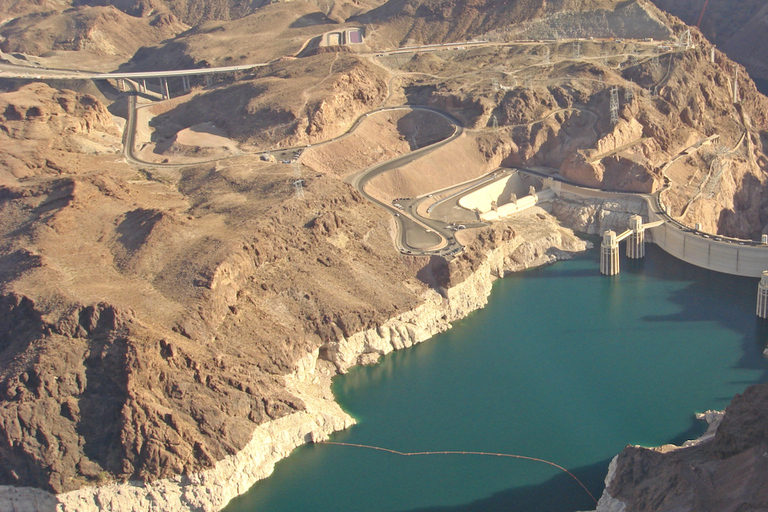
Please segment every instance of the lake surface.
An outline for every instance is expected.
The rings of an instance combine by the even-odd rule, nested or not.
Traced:
[[[495,283],[489,306],[454,324],[454,328],[416,347],[391,354],[376,366],[360,367],[335,380],[334,390],[341,404],[360,424],[332,436],[331,441],[379,446],[404,452],[443,451],[477,451],[514,454],[546,459],[568,468],[599,498],[609,461],[627,444],[653,446],[697,437],[706,427],[693,418],[695,412],[724,408],[735,394],[767,378],[768,363],[761,357],[768,335],[766,325],[754,316],[757,279],[727,276],[689,266],[649,244],[647,257],[641,263],[622,259],[622,274],[611,278],[599,275],[597,249],[572,260],[510,276]],[[316,445],[301,447],[277,466],[274,474],[228,505],[226,512],[315,511],[423,512],[514,511],[560,512],[595,509],[593,500],[570,476],[544,463],[491,456],[461,455],[400,456],[384,452],[344,446]]]

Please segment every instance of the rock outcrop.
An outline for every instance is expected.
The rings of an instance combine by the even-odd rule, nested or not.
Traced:
[[[768,398],[768,386],[762,384],[749,387],[743,394],[736,396],[725,412],[714,435],[709,431],[705,440],[682,447],[665,446],[658,448],[627,447],[611,462],[604,492],[596,512],[668,512],[681,510],[730,511],[750,510],[757,511],[768,510],[768,492],[763,484],[768,476],[768,435],[766,409]],[[718,421],[718,415],[709,413],[706,420]]]
[[[94,96],[67,90],[56,90],[43,83],[31,83],[12,92],[0,93],[0,140],[4,146],[0,158],[5,176],[3,182],[7,184],[14,180],[36,176],[60,176],[64,173],[77,173],[77,155],[94,155],[113,154],[121,149],[121,137],[120,128],[115,119],[103,104]]]
[[[286,389],[299,409],[256,426],[246,443],[235,453],[211,462],[211,466],[201,471],[185,472],[184,476],[88,486],[53,496],[36,489],[0,486],[0,505],[23,507],[16,510],[47,512],[56,509],[66,511],[95,511],[107,507],[113,510],[218,510],[233,497],[245,491],[257,480],[270,474],[275,463],[300,444],[324,439],[330,432],[348,427],[353,421],[333,402],[329,379],[338,372],[344,372],[352,365],[373,363],[383,354],[421,342],[450,327],[450,323],[485,305],[494,280],[505,272],[551,262],[585,248],[588,244],[576,237],[542,210],[534,209],[527,217],[517,222],[485,229],[465,256],[450,263],[436,261],[423,270],[445,286],[425,291],[416,307],[361,331],[344,332],[350,327],[332,329],[336,336],[296,361],[293,371],[284,377]],[[231,294],[225,289],[235,283],[240,272],[230,264],[220,268],[214,280],[224,296]],[[178,349],[167,343],[159,348],[166,357],[179,357]],[[75,399],[67,410],[77,411],[78,403]]]

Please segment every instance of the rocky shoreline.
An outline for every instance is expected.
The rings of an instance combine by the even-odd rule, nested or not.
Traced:
[[[687,442],[682,446],[667,445],[651,448],[628,446],[614,458],[609,467],[605,489],[595,512],[669,512],[681,510],[699,510],[733,512],[744,510],[757,511],[768,511],[768,491],[764,485],[768,472],[768,443],[767,417],[768,385],[757,384],[749,387],[741,394],[736,395],[724,412],[709,411],[696,417],[706,420],[710,426],[707,432],[697,440]]]
[[[511,232],[507,227],[507,236],[490,235],[487,252],[475,247],[471,257],[479,259],[461,281],[448,287],[436,287],[427,291],[419,305],[376,326],[326,344],[299,360],[293,373],[285,377],[287,390],[303,401],[306,409],[259,425],[244,449],[215,463],[213,468],[194,474],[158,480],[150,483],[137,481],[85,487],[74,491],[54,495],[36,488],[0,486],[0,509],[21,512],[159,511],[168,512],[220,510],[234,497],[245,492],[257,481],[270,475],[276,463],[301,444],[327,439],[330,433],[350,427],[355,421],[334,402],[330,387],[332,377],[358,364],[371,364],[387,353],[412,346],[450,328],[451,323],[486,305],[494,281],[504,274],[569,258],[572,253],[586,250],[592,244],[576,237],[570,229],[562,227],[551,215],[538,207],[516,220]]]

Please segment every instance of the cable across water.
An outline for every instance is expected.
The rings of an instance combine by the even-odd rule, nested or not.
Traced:
[[[350,443],[326,441],[320,441],[315,444],[321,444],[343,446],[361,448],[380,451],[401,456],[416,456],[439,455],[468,455],[491,456],[520,459],[543,463],[556,468],[567,474],[576,481],[596,504],[599,502],[596,499],[582,482],[571,472],[567,469],[553,462],[539,458],[531,457],[522,455],[476,451],[435,451],[413,452],[401,452],[396,450],[375,446]]]

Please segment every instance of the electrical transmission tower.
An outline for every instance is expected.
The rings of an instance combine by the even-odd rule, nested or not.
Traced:
[[[492,126],[493,129],[496,130],[498,129],[498,120],[496,115],[495,114],[491,116]]]
[[[551,61],[550,56],[550,50],[548,46],[544,48],[545,51],[543,56],[542,61],[544,65],[550,65]]]
[[[618,86],[613,86],[610,90],[610,107],[611,123],[615,125],[618,123],[619,117],[619,91]]]
[[[573,43],[573,56],[574,60],[579,60],[581,57],[581,41],[577,41]]]
[[[639,50],[638,48],[634,48],[632,53],[630,56],[629,62],[630,66],[635,66],[638,64],[639,60],[638,58],[639,54]]]
[[[686,29],[686,30],[680,37],[678,42],[678,46],[680,50],[686,50],[692,47],[692,40],[691,36],[690,29]]]
[[[301,171],[299,162],[295,160],[294,165],[294,178],[293,185],[295,189],[296,198],[301,200],[304,199],[304,194],[303,185],[304,181],[301,177]]]
[[[724,158],[729,151],[728,148],[722,145],[720,145],[714,148],[714,156],[711,162],[709,178],[706,187],[706,195],[710,198],[714,196],[719,186],[723,172],[728,168],[729,162]]]
[[[624,92],[624,96],[626,104],[627,103],[631,102],[634,98],[634,92],[631,87],[625,87]]]
[[[498,79],[496,78],[492,78],[492,86],[495,91],[497,91],[500,89],[500,85]]]
[[[524,88],[528,89],[532,89],[532,77],[530,76],[526,76],[524,82]]]

